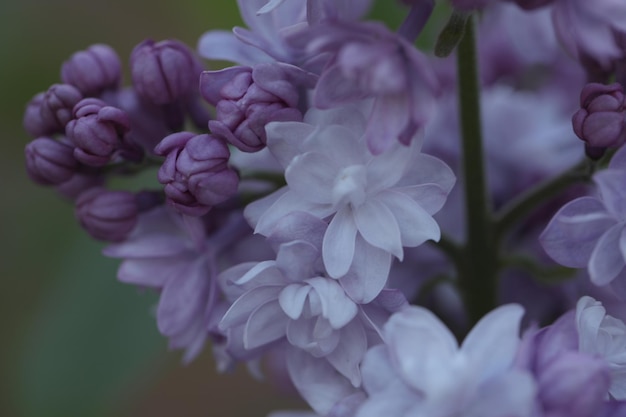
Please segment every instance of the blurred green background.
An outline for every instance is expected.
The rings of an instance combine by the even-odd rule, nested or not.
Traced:
[[[30,417],[219,416],[265,416],[271,410],[303,406],[267,384],[254,381],[243,368],[231,375],[217,375],[210,348],[187,367],[180,364],[180,352],[167,351],[166,340],[159,335],[151,312],[157,296],[117,282],[115,276],[117,262],[100,256],[101,245],[89,239],[74,222],[72,207],[50,190],[31,183],[24,174],[23,149],[29,138],[21,128],[23,109],[31,97],[59,80],[60,65],[74,52],[97,42],[113,45],[126,64],[132,47],[147,37],[153,39],[178,38],[194,48],[201,33],[213,28],[228,29],[241,23],[234,1],[183,0],[167,2],[163,0],[0,0],[0,189],[4,192],[0,209],[0,327],[2,331],[0,349],[0,416]],[[400,16],[394,2],[380,1],[376,11],[398,22]]]

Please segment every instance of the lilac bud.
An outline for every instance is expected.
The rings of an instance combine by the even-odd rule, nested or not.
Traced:
[[[121,147],[123,136],[130,130],[130,121],[125,112],[115,107],[109,106],[101,100],[93,98],[81,100],[74,108],[74,119],[67,124],[66,133],[75,146],[74,155],[77,160],[91,166],[103,166],[109,162],[113,153]]]
[[[533,10],[547,5],[553,2],[555,0],[508,0],[508,1],[516,3],[519,7],[525,10]]]
[[[590,83],[583,88],[580,98],[581,109],[573,115],[572,122],[574,131],[578,137],[592,147],[620,147],[626,140],[626,112],[624,104],[624,93],[621,85],[617,83],[606,85],[595,83]]]
[[[135,47],[130,58],[131,73],[134,87],[140,96],[158,105],[170,104],[184,98],[197,89],[198,79],[203,67],[187,46],[177,40],[167,40],[156,43],[151,40],[146,40]]]
[[[134,194],[126,191],[110,191],[99,187],[90,189],[81,194],[76,201],[75,214],[82,227],[95,239],[107,241],[120,241],[124,240],[135,226],[137,222],[138,208]]]
[[[574,351],[568,351],[554,358],[553,362],[541,372],[538,378],[540,398],[546,415],[553,417],[595,417],[597,411],[602,405],[611,385],[611,374],[608,364],[604,360]]]
[[[158,173],[158,181],[166,186],[164,190],[170,204],[182,213],[193,216],[200,216],[206,214],[212,206],[225,201],[236,193],[238,184],[238,174],[227,165],[230,154],[227,145],[220,139],[212,135],[206,134],[198,135],[188,132],[178,132],[164,138],[155,149],[155,153],[167,157]]]
[[[73,201],[84,192],[93,188],[103,186],[105,179],[101,172],[94,171],[92,172],[85,170],[86,172],[77,173],[68,180],[56,186],[56,190],[63,196]]]
[[[45,124],[41,116],[41,111],[40,111],[44,96],[44,93],[39,93],[33,97],[27,105],[23,119],[23,126],[27,133],[34,137],[39,137],[54,133],[56,125],[52,126]]]
[[[72,119],[72,110],[77,103],[83,98],[79,90],[73,86],[68,84],[54,84],[45,92],[40,104],[40,117],[42,125],[55,132],[62,132],[65,128],[66,124]]]
[[[79,165],[73,154],[73,147],[62,142],[46,137],[40,137],[27,144],[25,150],[27,173],[32,180],[42,185],[58,185],[70,179],[75,173]]]
[[[95,44],[85,50],[74,53],[63,65],[61,71],[61,78],[64,83],[72,85],[76,87],[86,96],[91,96],[96,95],[107,89],[116,89],[119,85],[121,81],[121,62],[116,52],[110,46],[102,44]]]
[[[209,127],[213,134],[220,136],[244,152],[256,152],[265,147],[266,140],[265,125],[273,121],[302,121],[303,115],[297,107],[300,97],[299,86],[312,86],[316,81],[301,69],[285,64],[259,64],[253,68],[247,67],[233,67],[218,71],[203,72],[200,82],[201,93],[206,100],[217,107],[216,120],[209,121]]]

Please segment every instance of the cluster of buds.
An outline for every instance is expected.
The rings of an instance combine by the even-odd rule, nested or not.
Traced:
[[[215,139],[215,154],[207,156],[205,149],[199,154],[193,151],[195,141],[185,144],[191,136],[180,131],[188,118],[200,129],[207,129],[209,114],[201,100],[197,87],[202,68],[201,62],[187,46],[176,40],[156,42],[148,40],[136,46],[130,57],[131,86],[122,88],[122,65],[118,54],[109,45],[97,44],[74,54],[61,66],[61,84],[54,84],[45,92],[37,94],[27,105],[23,120],[25,129],[34,139],[25,148],[27,174],[38,184],[52,186],[75,203],[77,220],[94,238],[109,241],[120,241],[126,238],[135,225],[139,214],[166,201],[183,213],[198,216],[205,214],[210,208],[232,196],[237,189],[238,176],[228,165],[229,151],[224,141]],[[124,175],[140,171],[142,167],[161,162],[160,156],[167,156],[160,176],[166,190],[152,190],[138,193],[106,189],[107,180],[114,175]],[[175,141],[179,161],[174,169],[183,174],[168,174],[174,157],[171,137],[187,139]],[[197,160],[218,161],[204,169],[197,169]],[[182,160],[186,156],[196,161],[186,165]],[[155,150],[163,138],[167,139]]]

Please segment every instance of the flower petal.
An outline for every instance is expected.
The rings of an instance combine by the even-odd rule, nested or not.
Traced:
[[[395,217],[391,210],[384,204],[376,199],[370,199],[357,208],[353,209],[354,217],[358,231],[369,244],[386,251],[392,254],[402,260],[403,254],[401,236],[399,227]]]
[[[398,224],[401,235],[401,245],[407,247],[416,247],[428,240],[438,241],[441,235],[439,225],[428,212],[412,199],[405,195],[394,191],[388,191],[381,194],[379,198],[383,201],[385,206],[389,208]]]
[[[349,272],[340,278],[340,283],[352,300],[359,304],[366,304],[370,302],[380,294],[386,284],[390,269],[392,257],[389,253],[373,246],[368,243],[358,234],[356,239],[354,259]]]
[[[355,241],[357,233],[357,228],[353,218],[352,210],[348,207],[344,207],[335,214],[324,236],[322,250],[324,265],[329,275],[334,278],[339,278],[347,273],[353,260],[355,249]]]
[[[251,313],[244,330],[244,338],[243,340],[245,349],[251,350],[271,343],[285,336],[288,320],[276,299],[261,305]]]
[[[596,285],[602,286],[609,283],[624,269],[625,263],[624,255],[620,249],[620,242],[624,229],[624,224],[616,224],[603,234],[598,241],[589,258],[588,269],[591,281]]]
[[[316,203],[328,204],[332,203],[332,188],[338,173],[338,168],[331,159],[320,153],[316,152],[308,152],[294,158],[285,171],[285,178],[289,187],[302,198],[310,201]]]

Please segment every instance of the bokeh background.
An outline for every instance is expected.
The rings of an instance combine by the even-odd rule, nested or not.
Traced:
[[[194,48],[201,33],[213,28],[228,29],[241,23],[235,1],[183,0],[172,1],[156,0],[0,0],[0,188],[2,192],[0,211],[0,416],[28,417],[221,416],[265,416],[272,409],[303,408],[302,404],[267,384],[253,380],[243,367],[233,374],[217,376],[209,348],[189,366],[180,365],[180,352],[167,351],[166,340],[159,335],[151,312],[157,297],[117,282],[115,276],[117,262],[100,256],[102,245],[89,239],[74,222],[72,207],[50,190],[31,183],[24,174],[23,149],[29,138],[21,128],[22,112],[31,97],[59,80],[60,65],[75,51],[99,42],[114,46],[126,64],[133,46],[146,38],[156,39],[178,38]],[[399,10],[392,2],[383,1],[376,12],[399,20]]]

